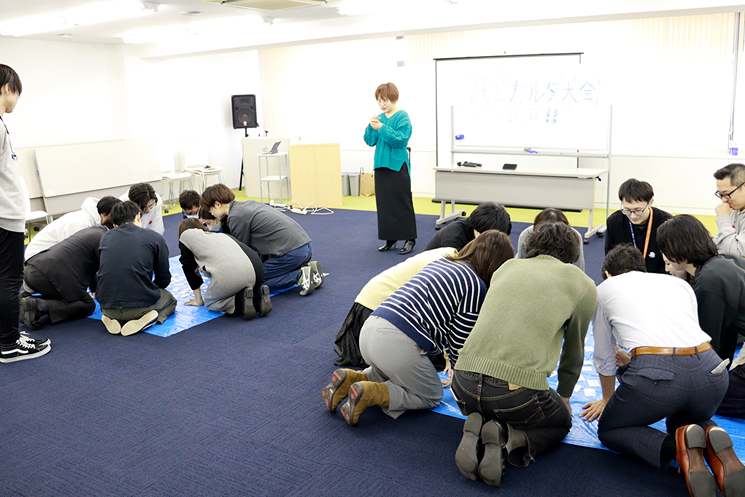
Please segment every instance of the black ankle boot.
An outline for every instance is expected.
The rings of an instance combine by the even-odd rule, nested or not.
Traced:
[[[382,252],[384,251],[388,251],[396,248],[396,245],[397,241],[395,240],[387,240],[385,244],[377,249]]]

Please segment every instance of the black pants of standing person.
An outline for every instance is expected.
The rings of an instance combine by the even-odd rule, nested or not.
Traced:
[[[513,385],[503,380],[477,373],[456,370],[451,388],[461,411],[466,415],[477,412],[487,420],[497,419],[517,430],[523,431],[527,439],[527,447],[508,454],[507,459],[513,466],[525,467],[532,461],[537,453],[562,441],[570,431],[572,424],[571,415],[558,393],[554,389],[542,390],[533,390]]]
[[[703,427],[716,425],[711,419],[727,389],[728,377],[726,368],[712,373],[722,361],[712,349],[694,355],[684,356],[658,355],[641,355],[633,357],[627,368],[619,368],[619,386],[607,404],[598,422],[598,435],[601,442],[611,450],[638,457],[657,468],[666,467],[669,461],[661,461],[663,442],[669,434],[675,434],[676,428],[690,424],[698,424]],[[665,418],[667,434],[647,426]]]
[[[23,276],[24,242],[24,234],[20,232],[13,232],[0,228],[0,344],[13,344],[20,338],[19,325],[20,310],[19,299]]]
[[[40,293],[47,306],[50,321],[54,323],[68,319],[76,319],[89,316],[95,312],[96,306],[92,297],[83,288],[81,298],[75,301],[69,302],[65,300],[60,292],[55,286],[40,270],[31,264],[26,264],[23,277],[25,284],[36,292]]]
[[[378,227],[378,239],[387,241],[408,240],[415,240],[417,236],[416,220],[414,210],[411,189],[411,179],[408,165],[404,164],[398,172],[385,168],[380,167],[375,169],[375,192]]]

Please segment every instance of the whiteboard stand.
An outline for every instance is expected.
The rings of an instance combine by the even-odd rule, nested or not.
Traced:
[[[462,202],[483,201],[487,192],[477,190],[485,187],[484,181],[492,181],[492,195],[499,203],[521,207],[535,207],[535,202],[526,203],[514,195],[515,189],[524,184],[529,184],[533,187],[546,187],[546,196],[553,188],[560,187],[562,181],[571,181],[566,187],[578,188],[576,193],[585,199],[575,205],[571,199],[572,192],[561,195],[552,201],[548,196],[540,197],[547,199],[548,207],[563,209],[589,209],[588,227],[583,239],[585,245],[593,235],[603,237],[606,230],[606,224],[593,226],[594,208],[594,183],[588,185],[586,180],[591,177],[600,180],[600,175],[606,174],[606,220],[609,214],[610,190],[612,120],[612,106],[609,106],[606,149],[602,150],[583,151],[575,149],[523,148],[489,147],[457,147],[455,141],[455,109],[451,106],[450,160],[451,168],[436,167],[436,196],[441,202],[441,217],[436,222],[436,229],[443,223],[461,215],[464,211],[455,211],[454,206],[456,199]],[[607,169],[590,169],[574,168],[576,174],[571,171],[534,171],[523,169],[519,171],[505,171],[501,170],[461,167],[455,165],[455,153],[495,155],[572,157],[581,158],[601,158],[607,160]],[[501,176],[507,183],[501,193],[494,189],[502,186],[494,179]],[[445,203],[451,201],[451,214],[445,215]],[[475,179],[466,179],[469,175]]]
[[[444,224],[452,220],[466,215],[466,210],[464,209],[455,210],[455,200],[450,200],[451,208],[451,213],[446,215],[445,212],[447,200],[441,198],[441,211],[440,218],[437,219],[435,223],[435,230],[439,230],[442,224]]]
[[[267,183],[268,200],[272,201],[269,187],[272,182],[279,182],[280,195],[279,199],[281,204],[284,204],[285,199],[284,194],[283,185],[286,180],[287,184],[287,192],[288,196],[286,200],[289,202],[290,183],[289,172],[288,152],[280,152],[276,153],[264,153],[258,154],[259,164],[260,186],[260,198],[263,203],[263,186]],[[279,159],[278,170],[278,175],[269,175],[269,158],[275,158]],[[266,168],[266,176],[262,176],[262,158],[263,163]]]

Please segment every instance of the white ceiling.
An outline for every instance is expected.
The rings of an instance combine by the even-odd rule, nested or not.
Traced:
[[[147,36],[154,36],[155,29],[168,34],[157,42],[147,43],[139,47],[142,56],[163,56],[204,51],[211,51],[347,38],[452,30],[630,18],[745,11],[745,4],[733,1],[714,0],[578,0],[557,2],[552,0],[343,0],[322,5],[282,11],[258,11],[193,0],[155,0],[159,5],[157,13],[142,17],[21,37],[31,39],[91,43],[120,44],[126,34],[138,30],[148,30]],[[1,0],[0,22],[48,13],[61,13],[72,8],[89,5],[104,0]],[[377,8],[381,12],[352,16],[339,15],[337,8],[351,2]],[[199,16],[185,16],[178,13],[185,11],[199,11]],[[272,25],[265,23],[263,18],[273,18]]]

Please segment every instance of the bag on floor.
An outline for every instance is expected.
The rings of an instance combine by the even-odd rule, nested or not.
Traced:
[[[360,176],[360,185],[359,192],[360,196],[370,196],[375,194],[375,186],[374,173],[364,173],[364,169],[361,169]]]

